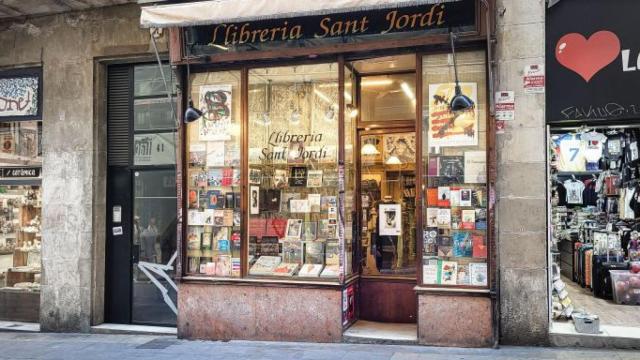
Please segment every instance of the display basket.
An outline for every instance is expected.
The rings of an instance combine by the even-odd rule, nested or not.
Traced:
[[[600,334],[599,321],[599,316],[586,313],[573,313],[572,316],[574,323],[575,328],[578,333],[591,334]]]
[[[628,270],[610,270],[613,290],[613,296],[614,300],[617,304],[634,305],[640,305],[640,273],[635,274]]]

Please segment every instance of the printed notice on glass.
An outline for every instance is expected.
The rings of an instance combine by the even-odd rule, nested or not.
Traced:
[[[401,205],[397,204],[379,204],[379,228],[381,236],[397,236],[401,235],[401,226],[402,222],[401,215]]]
[[[514,120],[515,116],[515,95],[514,91],[500,91],[495,94],[496,111],[495,116],[496,121],[510,121]]]
[[[487,178],[486,173],[487,173],[486,164],[486,152],[482,151],[468,151],[464,153],[464,183],[478,183],[482,184],[486,183]]]

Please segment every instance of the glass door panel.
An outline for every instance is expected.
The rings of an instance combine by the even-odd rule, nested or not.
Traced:
[[[360,137],[360,149],[361,229],[361,239],[363,258],[363,276],[391,276],[416,277],[415,192],[415,171],[416,141],[415,132],[362,133]]]
[[[134,180],[133,252],[134,256],[132,273],[133,277],[132,314],[132,323],[138,323],[165,325],[176,325],[177,288],[174,279],[174,268],[176,257],[176,197],[175,170],[143,170],[134,172]]]

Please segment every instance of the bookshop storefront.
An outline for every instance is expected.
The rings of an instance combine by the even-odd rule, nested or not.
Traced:
[[[408,6],[393,2],[347,0],[300,5],[282,1],[259,2],[244,10],[241,1],[230,11],[223,2],[210,1],[143,8],[142,26],[171,28],[171,60],[182,75],[180,153],[177,180],[183,189],[178,194],[178,335],[185,338],[277,340],[335,342],[358,337],[372,329],[385,330],[401,340],[431,345],[488,346],[494,343],[493,208],[493,180],[487,169],[493,167],[494,130],[488,115],[489,71],[483,1],[417,1]]]

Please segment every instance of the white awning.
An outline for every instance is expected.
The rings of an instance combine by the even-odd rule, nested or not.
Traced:
[[[234,22],[263,20],[279,18],[292,18],[302,16],[322,15],[339,12],[350,12],[377,9],[382,9],[438,3],[455,2],[460,0],[307,0],[211,0],[197,2],[143,7],[141,14],[141,26],[146,28],[151,27],[174,27],[217,24]]]

